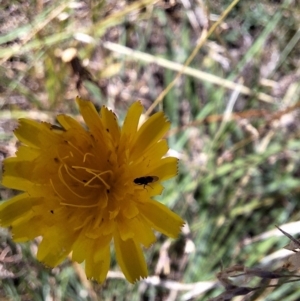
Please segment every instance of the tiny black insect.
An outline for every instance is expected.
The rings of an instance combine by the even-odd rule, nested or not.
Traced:
[[[145,189],[145,186],[148,186],[149,182],[150,183],[156,182],[159,178],[156,176],[144,176],[146,177],[141,177],[134,179],[134,181],[133,182],[138,185],[143,185]]]

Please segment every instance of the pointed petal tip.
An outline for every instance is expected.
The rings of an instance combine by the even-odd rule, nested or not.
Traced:
[[[133,285],[135,285],[137,282],[142,281],[148,278],[149,275],[148,274],[146,275],[140,275],[136,277],[135,278],[130,280],[125,277],[125,274],[124,276],[127,281]]]
[[[90,101],[90,100],[80,97],[82,96],[77,95],[76,98],[76,102],[77,100],[80,101]]]
[[[90,99],[83,98],[80,96],[76,96],[76,99],[75,100],[79,107],[81,106],[79,105],[84,105],[86,103],[92,103]]]

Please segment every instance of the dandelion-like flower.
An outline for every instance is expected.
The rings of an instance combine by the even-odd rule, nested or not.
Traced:
[[[175,176],[177,172],[177,159],[172,157],[163,157],[169,149],[166,140],[162,139],[169,128],[169,123],[162,112],[155,113],[139,128],[139,122],[143,108],[139,102],[134,103],[129,109],[122,128],[118,126],[117,119],[113,112],[103,106],[98,114],[91,102],[77,98],[77,102],[87,127],[83,127],[71,117],[64,115],[56,116],[61,128],[45,122],[38,122],[27,119],[20,119],[19,126],[14,132],[22,144],[14,157],[4,160],[4,174],[2,184],[7,187],[23,191],[23,193],[5,202],[0,205],[0,222],[2,227],[11,227],[13,237],[16,242],[23,242],[39,236],[43,238],[38,249],[37,258],[48,266],[53,267],[59,264],[72,252],[72,260],[80,263],[85,261],[85,269],[87,277],[101,282],[105,280],[110,264],[110,244],[114,244],[117,260],[127,280],[132,283],[147,276],[148,272],[141,246],[148,247],[156,241],[153,229],[171,237],[176,238],[183,224],[183,220],[162,204],[151,198],[162,193],[163,187],[161,182]]]

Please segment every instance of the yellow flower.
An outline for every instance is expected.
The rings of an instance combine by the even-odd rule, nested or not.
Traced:
[[[154,114],[140,128],[138,126],[143,107],[138,101],[130,107],[122,128],[118,126],[117,119],[113,112],[102,106],[99,115],[91,102],[77,98],[77,102],[88,129],[82,126],[69,116],[60,115],[56,118],[62,127],[54,126],[45,122],[41,123],[27,119],[20,119],[19,126],[15,131],[15,135],[22,143],[14,157],[5,160],[3,182],[4,186],[23,191],[23,193],[0,205],[0,219],[2,227],[11,227],[14,240],[20,242],[43,236],[36,258],[52,268],[60,263],[72,252],[72,259],[80,263],[84,261],[87,277],[101,282],[105,280],[110,264],[110,243],[114,243],[117,260],[127,280],[132,283],[148,275],[147,267],[142,251],[142,245],[148,247],[156,241],[153,229],[171,237],[176,238],[183,224],[183,220],[162,204],[152,199],[154,195],[161,194],[163,187],[161,182],[175,176],[177,172],[177,159],[172,157],[164,157],[168,149],[167,142],[162,139],[169,128],[169,123],[162,112]]]

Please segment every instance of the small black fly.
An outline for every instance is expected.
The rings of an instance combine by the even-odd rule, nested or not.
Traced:
[[[133,182],[138,185],[143,185],[145,189],[145,186],[150,186],[147,184],[153,183],[157,181],[158,181],[159,178],[156,176],[144,176],[146,177],[141,177],[134,179],[134,181]]]

